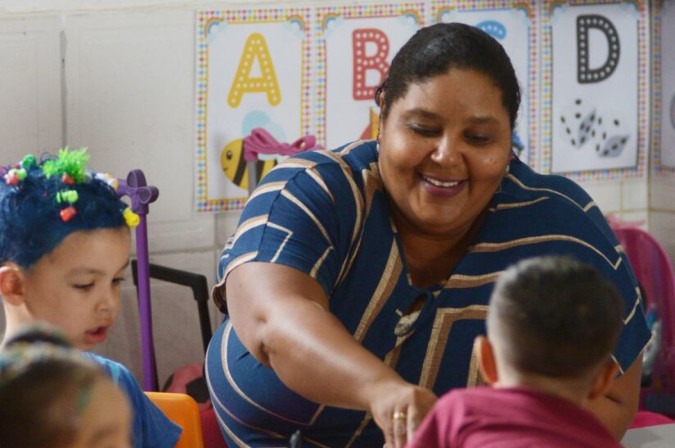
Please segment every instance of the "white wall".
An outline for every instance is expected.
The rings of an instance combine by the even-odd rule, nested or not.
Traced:
[[[650,188],[649,203],[650,207],[649,229],[662,244],[670,256],[671,261],[675,260],[675,174],[671,173],[664,174],[654,174],[650,180]],[[671,143],[675,146],[675,141]]]
[[[276,3],[252,0],[232,2],[133,0],[0,0],[0,161],[17,160],[27,152],[53,149],[65,145],[90,147],[92,166],[123,177],[130,169],[142,168],[149,182],[160,189],[160,198],[150,208],[149,218],[151,261],[204,274],[213,283],[218,252],[238,220],[238,211],[217,215],[197,215],[193,212],[194,88],[194,10],[198,7],[233,7],[249,4]],[[155,330],[161,383],[176,367],[202,359],[196,310],[187,290],[153,282]],[[675,254],[674,207],[670,198],[675,190],[673,177],[651,184],[659,190],[650,194],[657,210],[649,210],[650,193],[647,178],[583,183],[605,213],[615,213],[627,220],[647,220],[659,230],[659,236],[666,240],[671,254]],[[140,377],[140,360],[135,292],[130,278],[124,292],[124,312],[110,340],[100,351],[125,363]],[[220,318],[217,312],[212,312],[214,326]],[[320,3],[291,1],[283,3]]]
[[[231,213],[220,216],[194,214],[193,209],[194,5],[200,2],[116,1],[45,1],[7,1],[0,3],[0,124],[3,163],[18,159],[28,152],[51,151],[66,144],[72,147],[88,146],[92,157],[91,166],[124,177],[130,169],[142,168],[149,182],[159,188],[159,200],[150,206],[149,221],[151,261],[203,274],[213,283],[217,254],[225,238],[232,230],[238,214]],[[153,282],[154,321],[160,382],[178,366],[201,360],[202,352],[196,308],[188,289]],[[123,295],[123,313],[109,341],[99,351],[125,363],[140,377],[140,349],[135,291],[130,274]],[[213,324],[221,317],[212,309]]]

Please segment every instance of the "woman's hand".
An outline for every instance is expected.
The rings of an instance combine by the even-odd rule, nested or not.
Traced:
[[[370,410],[376,423],[382,430],[385,435],[385,448],[401,448],[411,439],[413,434],[438,398],[428,389],[401,381],[398,382],[390,382],[382,385],[369,388],[372,394]]]

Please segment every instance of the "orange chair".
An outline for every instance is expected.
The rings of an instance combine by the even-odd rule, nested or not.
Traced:
[[[175,448],[204,448],[204,443],[202,430],[200,413],[197,402],[187,394],[163,392],[153,392],[145,391],[146,395],[161,409],[168,418],[182,428],[182,434]]]

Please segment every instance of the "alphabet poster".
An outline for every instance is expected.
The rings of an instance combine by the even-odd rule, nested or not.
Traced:
[[[661,68],[660,72],[661,80],[661,88],[660,103],[661,107],[660,128],[660,134],[657,138],[660,151],[660,168],[666,167],[675,169],[675,48],[673,36],[675,36],[675,0],[665,0],[655,21],[660,24],[660,33],[656,37],[660,42]]]
[[[649,12],[647,1],[593,0],[429,0],[356,2],[340,0],[306,6],[282,6],[198,11],[196,18],[195,200],[197,212],[218,212],[242,208],[248,196],[248,169],[243,154],[243,139],[259,126],[280,143],[291,143],[312,134],[320,146],[331,149],[355,140],[376,138],[379,128],[379,109],[374,102],[375,89],[381,84],[397,51],[418,29],[431,23],[458,21],[476,26],[496,38],[504,47],[513,64],[521,87],[521,105],[515,129],[514,147],[522,160],[542,173],[560,173],[579,180],[636,177],[645,175],[649,138],[654,138],[656,169],[675,169],[675,46],[666,43],[675,33],[675,0],[653,1],[655,47],[663,57],[654,60],[663,79],[662,90],[654,93],[655,113],[660,116],[649,133]],[[266,155],[257,161],[257,181],[285,156]]]
[[[638,56],[640,13],[634,3],[617,4],[575,5],[554,6],[550,19],[552,46],[552,72],[551,87],[552,97],[551,120],[552,142],[552,173],[566,173],[590,170],[603,170],[627,168],[634,168],[638,165],[639,119],[645,116],[639,88],[641,77]]]
[[[331,149],[360,138],[376,138],[379,120],[379,110],[374,101],[375,90],[383,81],[393,57],[399,49],[424,23],[423,2],[374,5],[357,5],[324,7],[317,9],[317,18],[320,28],[317,38],[317,55],[319,64],[317,110],[318,140]]]
[[[279,142],[291,142],[309,133],[311,126],[310,96],[311,60],[311,8],[261,8],[236,10],[198,12],[196,35],[197,44],[196,93],[196,195],[197,211],[218,211],[242,208],[248,194],[248,175],[243,154],[242,139],[250,134],[253,128],[262,127]],[[258,176],[264,175],[280,158],[270,157],[259,165]]]

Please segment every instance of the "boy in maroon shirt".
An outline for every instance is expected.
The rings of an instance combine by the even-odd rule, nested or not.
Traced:
[[[622,446],[596,417],[584,408],[587,401],[605,393],[618,369],[611,355],[622,326],[622,302],[615,288],[593,268],[571,258],[548,256],[524,260],[506,270],[497,281],[490,303],[487,320],[487,337],[479,336],[475,345],[483,377],[492,387],[456,389],[441,397],[416,432],[407,448],[438,447],[466,448],[523,447],[576,447],[601,448]]]

